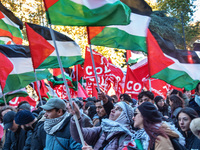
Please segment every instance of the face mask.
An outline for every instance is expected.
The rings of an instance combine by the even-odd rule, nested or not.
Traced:
[[[200,108],[200,96],[196,95],[195,96],[195,101],[199,106]]]

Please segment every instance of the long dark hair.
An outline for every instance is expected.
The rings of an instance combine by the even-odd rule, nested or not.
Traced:
[[[144,128],[146,132],[150,138],[149,145],[150,148],[153,148],[153,146],[156,140],[158,135],[162,136],[166,138],[168,137],[165,131],[162,126],[159,127],[155,125],[158,124],[153,122],[152,123],[151,118],[149,118],[143,117],[143,122]]]
[[[181,107],[183,108],[184,107],[183,98],[182,100],[179,96],[172,94],[174,95],[171,95],[169,99],[170,99],[170,101],[174,104],[172,104],[171,108],[172,114],[176,108]]]
[[[184,113],[188,115],[192,121],[194,118],[198,118],[198,114],[194,109],[189,107],[184,107],[186,108],[182,108],[178,114],[177,116],[177,120],[180,113]]]

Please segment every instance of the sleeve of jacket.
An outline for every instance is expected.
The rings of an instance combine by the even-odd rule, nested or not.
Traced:
[[[97,141],[99,138],[101,131],[101,127],[84,128],[82,128],[81,121],[81,120],[80,118],[79,121],[80,126],[83,136],[83,137],[87,144],[94,146]],[[76,127],[75,121],[71,118],[70,125],[70,130],[72,138],[76,141],[80,143],[81,143],[77,128]]]
[[[169,138],[166,138],[162,136],[158,136],[155,143],[155,150],[174,150],[173,146]]]
[[[6,130],[5,138],[5,142],[3,146],[3,149],[1,150],[10,150],[11,144],[12,143],[11,140],[11,131]]]
[[[109,101],[105,104],[103,106],[108,116],[110,115],[110,113],[114,106],[112,102],[108,100]]]
[[[71,150],[81,150],[82,148],[82,144],[78,143],[71,137],[70,138],[70,142],[69,140],[70,144],[69,146]]]

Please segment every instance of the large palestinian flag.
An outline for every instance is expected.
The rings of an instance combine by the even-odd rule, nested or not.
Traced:
[[[26,23],[27,36],[28,36],[30,51],[31,49],[31,55],[33,62],[34,68],[39,68],[37,69],[46,68],[59,68],[57,57],[52,38],[51,39],[50,29],[46,27],[39,26],[34,24]],[[58,50],[62,64],[64,68],[67,68],[74,65],[81,64],[82,64],[84,60],[82,57],[80,48],[77,43],[70,38],[58,32],[53,30],[55,37]]]
[[[43,0],[44,2],[47,15],[49,22],[49,24],[59,25],[70,26],[96,26],[115,25],[125,25],[130,23],[130,10],[128,6],[127,6],[119,0]]]
[[[0,45],[0,76],[1,76],[0,80],[1,88],[3,89],[3,93],[5,93],[19,89],[23,88],[29,84],[30,83],[35,81],[35,77],[34,75],[32,62],[31,60],[29,48],[27,46],[17,45]],[[51,77],[51,75],[48,70],[37,70],[36,73],[37,75],[37,79],[40,80]]]
[[[147,39],[148,49],[148,54],[149,68],[150,76],[153,78],[157,78],[165,81],[170,84],[180,88],[184,88],[187,90],[191,90],[195,88],[198,82],[200,82],[200,75],[198,72],[200,69],[200,59],[196,53],[195,51],[181,50],[176,50],[171,42],[163,39],[159,36],[155,34],[153,36],[149,30],[148,33]],[[155,35],[156,39],[154,38]]]
[[[121,26],[123,25],[101,26],[103,27],[88,27],[89,42],[93,45],[103,46],[107,47],[123,49],[139,51],[143,51],[143,52],[147,53],[146,42],[147,31],[150,20],[149,14],[144,14],[132,9],[132,12],[130,17],[131,21],[131,23],[127,25]]]
[[[21,30],[23,28],[23,24],[12,12],[2,5],[1,1],[0,3],[0,44],[22,44],[22,40],[23,38],[20,28]]]

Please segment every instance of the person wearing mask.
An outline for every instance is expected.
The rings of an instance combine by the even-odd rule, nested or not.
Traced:
[[[29,132],[29,140],[30,150],[43,150],[43,149],[45,146],[46,136],[46,132],[44,130],[44,121],[39,121],[33,114],[33,113],[27,110],[22,110],[18,112],[17,113],[15,116],[15,122],[21,126],[24,130]]]
[[[189,103],[189,107],[193,108],[198,114],[199,118],[200,116],[200,82],[199,82],[196,87],[195,90],[195,97],[190,100]]]
[[[136,108],[133,119],[134,121],[134,126],[135,128],[144,129],[144,130],[148,136],[144,142],[141,138],[141,140],[143,145],[143,149],[147,150],[145,149],[152,150],[150,149],[157,150],[174,150],[174,149],[169,137],[179,138],[177,137],[179,137],[177,133],[173,131],[164,123],[162,123],[162,116],[155,106],[155,105],[150,102],[144,102]],[[139,139],[137,134],[136,136],[135,134],[135,139]]]
[[[3,146],[3,150],[28,150],[28,148],[25,143],[26,143],[27,136],[27,132],[20,127],[15,121],[14,118],[16,114],[16,112],[12,111],[10,111],[6,113],[3,118],[4,128],[5,129],[7,130],[5,137],[5,142]]]
[[[103,119],[101,125],[102,126],[90,128],[83,128],[81,125],[81,121],[80,112],[77,106],[74,102],[73,105],[74,109],[72,113],[72,115],[76,114],[79,120],[84,139],[87,144],[93,146],[94,150],[105,150],[103,149],[112,150],[120,150],[124,147],[124,143],[125,143],[131,139],[131,134],[132,136],[131,130],[131,126],[133,123],[132,116],[133,118],[133,110],[131,106],[124,102],[119,102],[117,103],[116,103],[113,109],[112,109],[108,119]],[[71,122],[70,129],[72,137],[78,142],[80,142],[80,140],[78,132],[73,119],[71,119]]]
[[[45,105],[39,106],[42,108],[46,111],[44,115],[44,117],[46,117],[44,124],[44,129],[46,133],[46,142],[44,150],[67,150],[65,149],[72,150],[80,150],[82,146],[81,144],[76,142],[71,136],[70,129],[70,120],[72,116],[66,110],[66,105],[64,101],[62,99],[58,98],[52,98],[48,100],[48,101]]]
[[[178,117],[178,122],[181,132],[185,138],[186,143],[185,147],[189,150],[200,149],[200,139],[199,139],[191,132],[190,128],[190,124],[192,120],[198,117],[198,116],[197,112],[193,109],[188,107],[184,107],[186,108],[181,109],[179,113],[178,114],[177,119]]]

